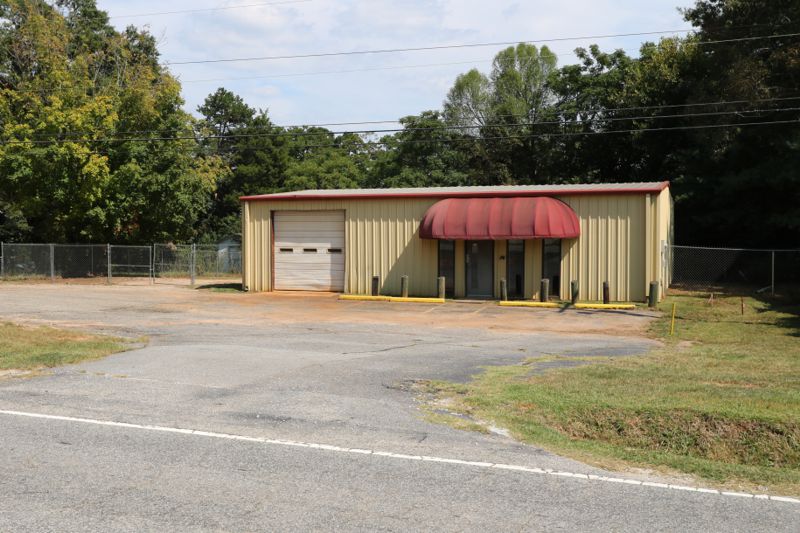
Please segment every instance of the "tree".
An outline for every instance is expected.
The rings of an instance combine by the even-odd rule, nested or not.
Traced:
[[[743,100],[752,102],[741,117],[730,115],[709,120],[710,124],[745,122],[784,122],[767,126],[734,128],[728,127],[711,130],[699,143],[699,154],[685,161],[683,171],[675,183],[682,242],[705,242],[763,247],[776,246],[800,246],[800,176],[795,170],[800,159],[800,114],[785,102],[763,100],[795,96],[800,82],[800,42],[794,37],[760,38],[788,33],[800,20],[800,4],[792,0],[758,0],[738,1],[702,0],[684,12],[686,19],[697,28],[698,43],[712,43],[733,38],[754,37],[758,39],[699,46],[692,60],[692,97],[700,101]]]
[[[553,131],[553,126],[533,124],[552,121],[555,96],[551,86],[558,59],[548,48],[521,43],[515,47],[510,47],[496,54],[490,76],[485,76],[475,69],[458,77],[444,104],[444,115],[448,125],[462,128],[463,133],[482,138],[479,149],[473,144],[471,158],[476,183],[491,184],[539,183],[548,181],[551,177],[546,171],[551,141],[541,136]]]
[[[285,190],[318,189],[341,189],[363,187],[368,164],[366,158],[369,152],[361,138],[355,134],[336,135],[325,128],[310,127],[308,128],[294,128],[288,131],[291,139],[289,148],[290,160],[286,174]]]
[[[208,152],[230,157],[231,148],[235,143],[235,139],[229,139],[225,137],[240,129],[251,125],[256,115],[256,110],[248,106],[241,97],[223,88],[218,89],[207,97],[202,105],[198,107],[198,112],[202,114],[203,119],[201,123],[201,133],[208,134],[214,138],[206,142],[206,148]]]
[[[449,92],[443,106],[444,116],[449,124],[464,127],[475,128],[468,131],[475,133],[492,120],[492,111],[493,89],[489,78],[475,68],[465,74],[459,75]]]
[[[0,204],[5,208],[2,222],[5,234],[42,241],[151,242],[155,239],[194,237],[199,217],[214,186],[205,172],[212,167],[193,158],[197,146],[190,138],[193,119],[181,109],[180,84],[159,65],[155,41],[149,33],[131,28],[120,34],[108,25],[108,15],[97,9],[94,0],[62,0],[53,7],[40,0],[13,0],[0,6],[0,132]]]
[[[198,110],[203,117],[198,126],[199,133],[207,138],[203,142],[202,154],[205,159],[219,158],[223,171],[217,175],[216,190],[212,198],[202,226],[206,240],[239,235],[241,231],[239,196],[273,192],[281,189],[286,179],[288,156],[287,145],[283,130],[272,123],[266,111],[257,111],[247,105],[241,97],[226,89],[220,88],[207,97]]]
[[[382,141],[386,144],[386,149],[377,154],[374,170],[371,174],[369,181],[372,187],[414,187],[467,185],[470,181],[469,172],[469,154],[476,142],[473,138],[447,128],[440,113],[435,111],[426,111],[417,116],[408,116],[400,120],[404,130],[396,135],[384,137]]]

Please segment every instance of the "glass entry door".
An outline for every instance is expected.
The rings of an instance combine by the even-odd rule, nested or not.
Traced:
[[[560,298],[560,291],[562,248],[560,239],[545,239],[543,243],[543,278],[550,279],[550,296],[556,298]]]
[[[507,292],[510,299],[524,299],[524,260],[525,242],[522,240],[509,240],[507,243],[507,252],[506,256],[507,270]]]
[[[466,241],[465,246],[466,270],[466,296],[470,298],[491,298],[494,296],[493,285],[494,274],[493,270],[494,262],[494,241]]]
[[[455,292],[455,241],[449,240],[438,240],[438,275],[445,278],[445,297],[452,298]]]

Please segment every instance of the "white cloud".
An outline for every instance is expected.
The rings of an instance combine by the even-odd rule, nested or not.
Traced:
[[[149,24],[154,35],[162,37],[160,49],[164,60],[171,61],[300,54],[465,43],[512,41],[570,36],[611,34],[686,28],[676,8],[678,0],[649,0],[646,4],[640,0],[494,0],[316,0],[302,3],[150,17],[111,19],[116,26]],[[226,80],[183,84],[187,110],[193,112],[207,95],[221,85],[241,95],[254,108],[268,108],[275,123],[286,124],[395,119],[427,109],[438,109],[451,83],[459,73],[467,71],[472,65],[444,65],[435,67],[283,77],[255,80],[230,80],[233,78],[366,69],[383,69],[396,66],[475,61],[475,66],[487,70],[498,47],[407,53],[174,66],[170,69],[183,80],[225,78]],[[257,3],[251,0],[237,0],[220,4],[217,0],[142,1],[98,0],[99,6],[113,15],[205,8]],[[634,54],[643,40],[656,40],[657,36],[549,43],[550,47],[559,54],[562,63],[571,61],[571,50],[597,41],[603,48],[625,48]]]

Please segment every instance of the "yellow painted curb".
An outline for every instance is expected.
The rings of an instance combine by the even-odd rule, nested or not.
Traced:
[[[358,295],[340,295],[338,300],[361,301],[391,301],[389,296],[380,296]]]
[[[582,303],[578,303],[573,306],[578,309],[586,309],[609,310],[632,310],[636,308],[636,306],[632,304],[600,304]]]
[[[445,299],[437,298],[410,297],[402,298],[404,297],[390,297],[390,301],[395,302],[421,303],[445,303]]]
[[[441,304],[445,303],[445,299],[437,298],[431,298],[409,297],[405,298],[401,297],[381,296],[359,295],[340,295],[339,300],[358,301],[371,301],[394,302],[417,303],[430,303]]]
[[[558,308],[562,307],[561,304],[550,302],[519,301],[518,301],[502,301],[498,302],[498,306],[511,307],[520,307],[543,308]]]
[[[577,309],[598,310],[631,310],[635,309],[635,305],[631,304],[603,304],[581,303],[573,305],[561,303],[551,302],[521,301],[499,301],[497,305],[505,307],[517,307],[540,308],[567,308],[572,307]]]

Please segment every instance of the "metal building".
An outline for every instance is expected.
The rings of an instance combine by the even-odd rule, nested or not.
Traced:
[[[408,275],[411,296],[436,296],[438,276],[445,276],[448,296],[459,298],[499,298],[501,279],[506,279],[510,298],[537,298],[542,277],[549,278],[552,296],[568,299],[571,280],[578,280],[581,300],[601,300],[603,282],[609,282],[611,301],[644,301],[651,281],[665,285],[670,275],[665,251],[672,238],[672,204],[668,182],[650,183],[390,189],[314,190],[243,197],[242,282],[247,291],[300,290],[370,294],[372,276],[379,276],[381,294],[400,294],[401,276]]]

